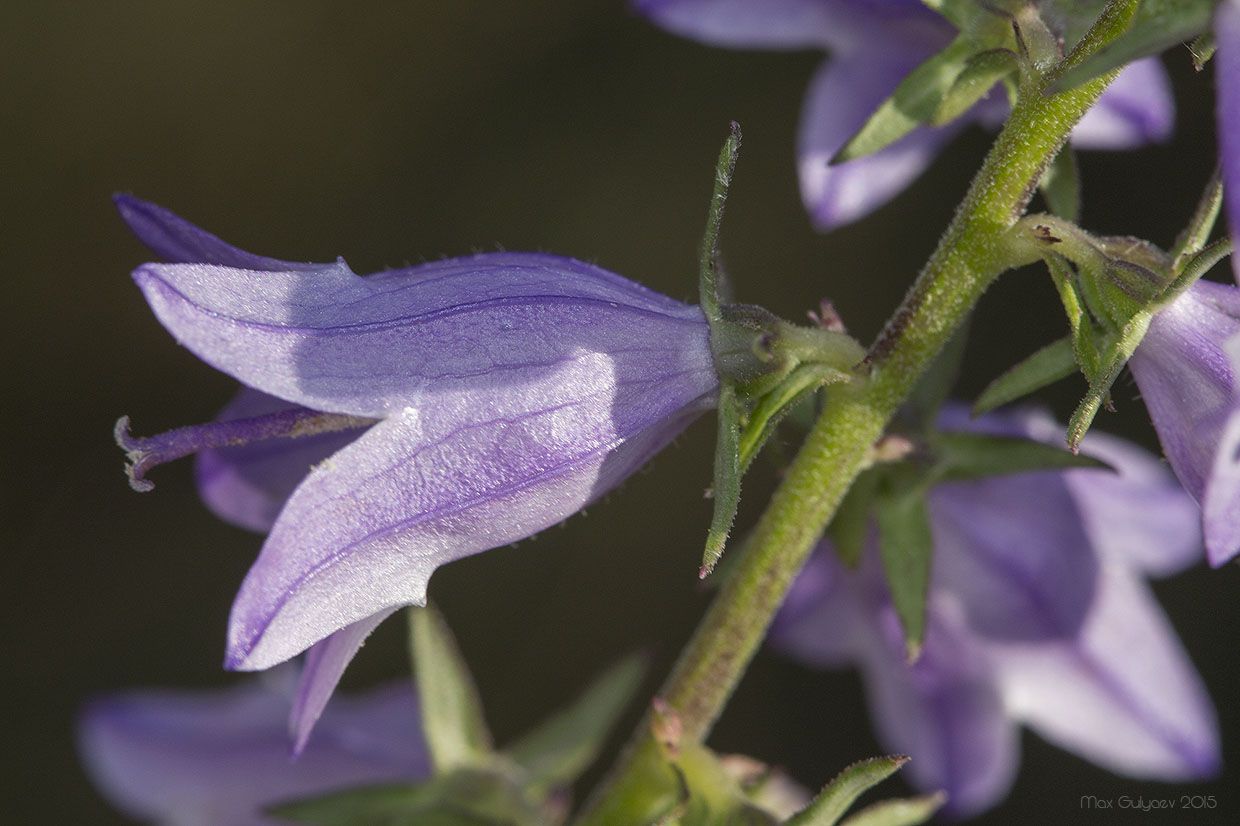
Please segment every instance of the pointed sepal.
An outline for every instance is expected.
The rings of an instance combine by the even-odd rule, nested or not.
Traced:
[[[933,541],[925,500],[926,487],[921,484],[913,484],[877,498],[876,507],[880,554],[893,605],[904,632],[907,658],[911,663],[919,658],[924,640],[928,586],[933,548]]]
[[[473,680],[450,630],[437,610],[429,606],[408,608],[411,654],[418,692],[424,736],[435,775],[444,774],[460,767],[488,763],[493,754],[492,740],[484,719],[481,702]]]
[[[972,409],[972,415],[978,416],[1031,394],[1071,375],[1078,370],[1074,350],[1074,336],[1068,335],[1055,341],[1038,350],[990,382],[976,400]]]
[[[807,807],[785,822],[785,826],[835,826],[853,804],[863,793],[892,775],[910,759],[902,754],[861,760],[845,768],[829,783],[822,790]]]
[[[1216,0],[1147,0],[1138,4],[1124,33],[1088,59],[1073,67],[1056,80],[1047,91],[1051,94],[1070,89],[1140,58],[1160,53],[1177,45],[1194,39],[1209,29]],[[1121,9],[1132,4],[1117,4]]]
[[[890,799],[873,804],[847,819],[841,826],[914,826],[927,822],[943,805],[947,799],[945,793],[939,792],[933,794],[910,798]]]
[[[571,785],[596,759],[613,727],[635,694],[647,670],[645,658],[635,655],[622,660],[598,677],[572,704],[556,713],[504,749],[504,754],[525,771],[525,790],[537,797],[544,797],[557,790]]]

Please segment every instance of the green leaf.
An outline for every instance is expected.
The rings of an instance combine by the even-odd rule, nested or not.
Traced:
[[[925,486],[918,484],[907,489],[877,497],[876,507],[881,557],[893,604],[905,632],[907,655],[910,663],[919,657],[924,637],[927,593],[933,544],[925,502]]]
[[[718,397],[717,416],[718,424],[713,476],[713,511],[699,574],[703,579],[710,574],[722,556],[739,504],[741,480],[740,447],[742,404],[738,398],[734,380],[721,377]]]
[[[884,780],[902,767],[910,759],[905,756],[887,756],[863,760],[846,767],[816,796],[809,806],[786,821],[785,826],[834,826],[861,794]]]
[[[928,821],[947,799],[945,793],[940,792],[934,794],[912,798],[886,800],[872,805],[847,819],[841,826],[914,826]]]
[[[851,568],[855,568],[863,554],[871,520],[871,514],[881,478],[879,470],[872,468],[864,471],[856,478],[838,509],[828,529],[841,562]]]
[[[1077,222],[1080,208],[1080,186],[1076,156],[1070,144],[1065,144],[1048,166],[1039,183],[1039,189],[1050,212],[1066,221]]]
[[[797,366],[773,389],[760,398],[752,411],[739,439],[739,467],[742,474],[747,471],[753,460],[775,430],[780,420],[807,396],[826,384],[850,379],[851,375],[827,364],[817,363],[806,363]]]
[[[1048,344],[1003,373],[989,384],[978,398],[973,407],[973,415],[977,416],[1032,393],[1074,373],[1077,368],[1074,352],[1074,337],[1069,335]]]
[[[484,763],[493,754],[492,741],[483,716],[481,703],[474,683],[450,630],[437,610],[429,606],[409,608],[410,642],[424,735],[434,772],[441,774],[462,766]]]
[[[571,705],[557,713],[505,749],[505,753],[526,770],[526,788],[528,792],[540,797],[553,790],[570,784],[595,760],[611,730],[638,688],[646,672],[645,658],[634,655],[623,660],[605,672]]]
[[[935,469],[935,480],[940,481],[960,481],[1044,470],[1093,469],[1110,469],[1107,464],[1095,458],[1074,454],[1060,447],[1025,439],[966,432],[941,432],[934,437],[933,444],[938,462]]]
[[[720,270],[718,262],[718,239],[728,193],[738,157],[742,137],[739,125],[732,121],[730,135],[725,141],[716,165],[714,186],[708,214],[707,226],[701,245],[699,263],[699,300],[704,313],[712,324],[720,319]]]
[[[551,826],[538,808],[502,773],[469,769],[459,769],[422,784],[400,784],[366,787],[280,804],[268,810],[280,819],[312,826]]]
[[[936,426],[939,409],[949,396],[958,378],[965,354],[971,320],[970,315],[961,324],[918,381],[908,399],[901,408],[898,415],[908,428],[921,432],[931,432]]]
[[[1209,29],[1215,0],[1142,0],[1125,33],[1084,62],[1067,71],[1049,87],[1048,95],[1067,90],[1140,58],[1156,54],[1197,37]]]
[[[832,159],[830,163],[841,163],[873,153],[895,142],[918,126],[931,120],[945,95],[965,68],[966,62],[978,49],[977,44],[970,38],[959,36],[947,47],[929,58],[915,69],[901,82],[892,95],[883,102],[862,127]]]
[[[963,114],[988,93],[994,85],[1017,71],[1016,55],[1008,49],[990,49],[971,55],[966,61],[962,70],[940,100],[928,122],[936,126],[946,124]]]
[[[1221,167],[1216,166],[1187,226],[1178,236],[1171,252],[1173,260],[1173,271],[1177,274],[1181,273],[1187,260],[1205,248],[1211,235],[1222,205],[1223,185]]]
[[[1136,314],[1117,335],[1113,337],[1099,361],[1099,369],[1091,380],[1089,389],[1069,421],[1067,441],[1070,450],[1077,451],[1098,410],[1109,396],[1110,388],[1144,336],[1153,315],[1153,311],[1145,310]]]

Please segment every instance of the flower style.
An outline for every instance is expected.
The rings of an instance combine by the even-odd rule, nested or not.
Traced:
[[[798,140],[798,167],[803,201],[816,228],[825,231],[858,220],[891,199],[922,173],[940,149],[971,121],[993,126],[1002,122],[1006,103],[993,94],[964,117],[938,128],[923,126],[881,151],[834,166],[828,163],[909,72],[952,40],[956,29],[920,0],[634,0],[634,9],[660,27],[703,43],[730,48],[780,50],[823,49],[832,55],[811,82],[803,105]],[[1073,144],[1082,148],[1123,149],[1169,138],[1174,124],[1174,105],[1168,78],[1156,58],[1134,62],[1119,77],[1072,132]]]
[[[227,519],[270,532],[234,603],[227,638],[226,668],[241,670],[266,669],[311,647],[294,716],[300,745],[353,654],[374,626],[399,606],[425,603],[427,581],[438,565],[521,539],[561,521],[623,481],[714,402],[718,384],[703,312],[584,262],[546,254],[504,252],[456,258],[359,278],[342,260],[326,265],[295,264],[243,253],[156,206],[123,195],[117,205],[137,235],[170,263],[139,266],[133,275],[160,321],[185,347],[248,387],[224,413],[230,420],[141,440],[129,437],[123,419],[117,437],[130,452],[135,485],[152,464],[205,448],[198,475],[206,500]],[[304,435],[306,440],[257,441],[266,437]]]
[[[411,687],[402,682],[355,697],[341,698],[322,719],[315,743],[296,760],[289,759],[287,725],[288,693],[276,685],[286,673],[281,669],[225,691],[137,691],[96,700],[85,709],[78,724],[79,748],[88,773],[106,798],[132,817],[169,826],[268,826],[278,822],[261,814],[263,807],[294,798],[315,795],[362,784],[418,780],[429,774],[429,762],[419,728],[417,707]]]
[[[1240,552],[1240,515],[1234,512],[1240,505],[1240,490],[1230,478],[1236,474],[1234,454],[1222,449],[1222,436],[1227,420],[1240,412],[1235,383],[1236,370],[1223,345],[1240,333],[1240,287],[1200,280],[1154,317],[1144,338],[1128,362],[1168,460],[1183,486],[1203,507],[1205,547],[1210,564],[1220,566]]]
[[[1117,473],[1101,470],[1045,471],[938,485],[927,497],[935,549],[923,652],[917,663],[906,663],[904,640],[872,546],[856,572],[842,567],[830,546],[819,550],[795,584],[772,629],[772,643],[788,654],[819,667],[859,666],[865,678],[872,719],[885,747],[911,755],[912,782],[927,790],[946,789],[949,811],[958,816],[975,814],[998,802],[1009,790],[1019,763],[1017,722],[1026,723],[1047,739],[1112,770],[1134,776],[1176,781],[1214,774],[1220,761],[1215,714],[1200,680],[1142,577],[1167,575],[1195,561],[1200,552],[1197,512],[1191,501],[1153,457],[1116,438],[1094,433],[1084,441],[1084,450],[1110,464]],[[1022,413],[985,417],[969,427],[998,435],[1019,435],[1057,444],[1063,430],[1046,416]],[[965,415],[952,411],[947,417],[958,429]]]

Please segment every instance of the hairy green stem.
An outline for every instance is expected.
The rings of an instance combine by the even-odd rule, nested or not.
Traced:
[[[871,349],[868,379],[830,390],[823,411],[745,545],[733,551],[741,556],[659,694],[679,716],[682,741],[704,741],[750,661],[785,595],[856,476],[870,462],[870,450],[921,375],[992,282],[1012,261],[1005,235],[1025,209],[1044,170],[1075,125],[1114,76],[1114,72],[1053,96],[1042,94],[1051,81],[1119,35],[1130,20],[1136,0],[1116,0],[1060,66],[1022,93],[933,255]],[[593,826],[627,823],[640,808],[654,745],[648,720],[642,722],[616,768],[589,804],[579,822]]]

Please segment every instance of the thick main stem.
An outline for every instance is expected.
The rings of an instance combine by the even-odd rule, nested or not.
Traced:
[[[1022,214],[1047,164],[1114,75],[1110,74],[1051,97],[1042,93],[1050,79],[1024,90],[933,255],[869,353],[871,372],[865,382],[829,392],[826,406],[744,547],[739,561],[678,661],[659,695],[679,714],[683,740],[703,741],[744,672],[790,586],[899,405],[910,395],[916,382],[990,284],[1008,264],[1004,234]],[[616,768],[580,820],[591,826],[626,823],[648,795],[649,759],[655,747],[645,720]],[[1136,0],[1114,2],[1058,70],[1076,65],[1124,30]]]

